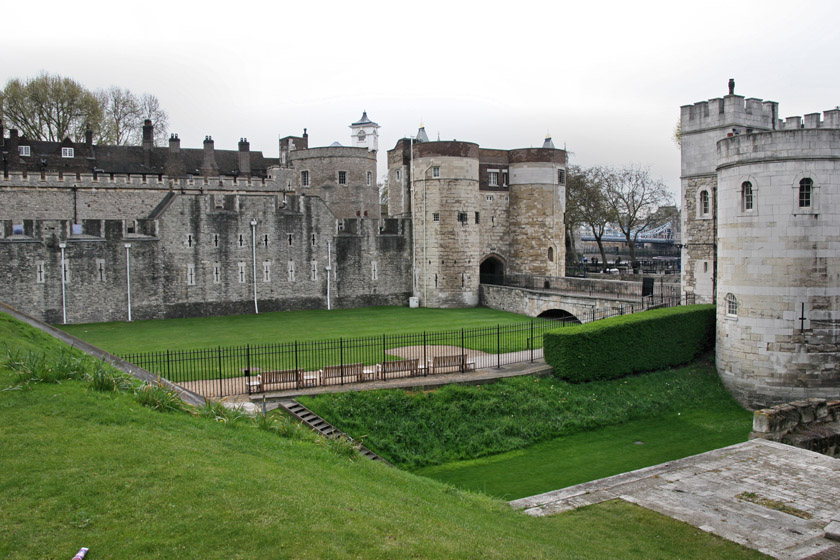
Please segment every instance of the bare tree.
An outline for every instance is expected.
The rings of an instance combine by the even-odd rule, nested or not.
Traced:
[[[104,116],[100,137],[102,143],[116,145],[136,145],[142,143],[142,133],[144,122],[148,118],[155,126],[155,144],[163,144],[167,138],[168,116],[166,112],[161,109],[159,101],[154,95],[148,94],[136,95],[127,89],[123,89],[112,85],[109,89],[98,91],[97,97],[103,108]]]
[[[27,138],[35,140],[61,141],[68,137],[80,141],[84,139],[84,132],[88,123],[95,131],[100,127],[102,118],[102,109],[95,95],[74,80],[43,72],[37,76],[24,81],[13,79],[8,82],[0,95],[1,112],[10,128],[17,128]]]
[[[597,167],[591,168],[580,168],[572,165],[567,172],[567,217],[571,211],[573,220],[588,227],[595,238],[604,266],[607,261],[603,241],[607,225],[612,219],[612,209],[607,200],[603,178],[605,172],[604,168]]]
[[[635,244],[640,233],[652,224],[654,216],[659,207],[671,203],[671,196],[664,183],[660,180],[652,178],[648,168],[636,165],[619,169],[603,168],[600,177],[605,187],[606,199],[615,222],[623,234],[628,245],[632,267],[636,270]]]

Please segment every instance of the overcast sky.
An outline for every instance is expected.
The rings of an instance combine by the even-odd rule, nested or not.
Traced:
[[[577,165],[644,163],[679,196],[679,152],[672,140],[680,106],[726,94],[728,78],[736,79],[736,93],[780,102],[780,117],[827,110],[840,104],[840,34],[837,30],[840,3],[835,0],[660,2],[531,2],[396,1],[190,2],[147,0],[132,3],[78,0],[71,2],[3,3],[1,80],[31,77],[42,71],[72,77],[92,90],[112,85],[157,95],[184,147],[200,147],[205,135],[212,135],[218,149],[235,149],[240,137],[248,137],[252,149],[277,158],[277,137],[310,132],[310,147],[350,143],[348,126],[366,112],[380,126],[379,175],[386,173],[385,153],[399,138],[414,135],[422,120],[431,139],[474,141],[483,147],[506,149],[541,145],[548,132],[558,148],[566,147]]]

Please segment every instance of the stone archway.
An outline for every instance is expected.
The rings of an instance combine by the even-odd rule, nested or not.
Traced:
[[[574,314],[562,309],[549,309],[539,314],[538,317],[547,319],[556,320],[568,324],[581,324],[581,322]]]
[[[480,282],[483,284],[503,285],[505,273],[504,268],[504,263],[498,256],[489,256],[482,261],[480,265]]]

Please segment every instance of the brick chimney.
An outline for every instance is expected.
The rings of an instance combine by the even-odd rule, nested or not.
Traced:
[[[143,135],[142,144],[144,156],[144,164],[147,169],[151,169],[151,154],[154,143],[154,127],[150,119],[145,119],[144,122],[142,134]]]
[[[204,150],[204,157],[201,169],[201,174],[205,177],[217,177],[219,174],[219,168],[215,159],[214,146],[214,142],[210,136],[206,136],[203,144]]]
[[[241,177],[250,178],[251,174],[250,145],[246,137],[239,140],[238,149],[238,166]]]
[[[171,178],[180,178],[186,175],[186,168],[182,153],[180,149],[180,140],[177,134],[171,134],[169,141],[169,152],[165,167],[165,174]]]

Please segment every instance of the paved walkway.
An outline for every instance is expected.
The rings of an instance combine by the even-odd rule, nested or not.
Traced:
[[[552,374],[553,369],[542,360],[505,365],[500,368],[490,367],[479,368],[473,371],[435,374],[424,377],[410,377],[354,383],[349,383],[342,385],[325,385],[309,388],[303,388],[284,391],[272,391],[250,395],[242,395],[237,398],[227,398],[226,401],[241,401],[262,402],[264,395],[267,402],[294,398],[304,395],[312,395],[328,393],[350,392],[386,389],[403,389],[428,390],[455,383],[466,384],[485,384],[500,379],[525,375],[547,376]]]
[[[511,506],[533,516],[545,516],[612,499],[624,499],[780,559],[802,559],[807,558],[840,559],[840,544],[825,537],[826,532],[837,534],[837,523],[840,519],[840,460],[783,444],[761,440],[752,441],[647,468],[530,497],[512,501]],[[807,519],[775,509],[782,504],[794,509],[788,510],[811,517]]]

